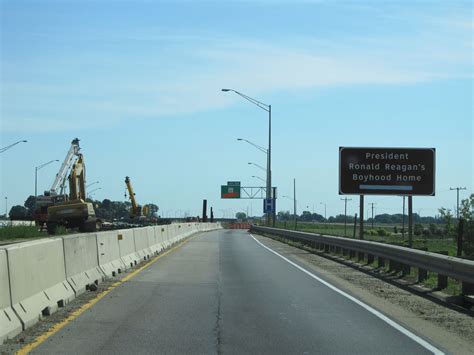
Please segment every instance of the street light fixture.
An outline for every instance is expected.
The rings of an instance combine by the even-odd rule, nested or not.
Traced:
[[[91,197],[93,193],[99,190],[101,190],[101,187],[97,187],[99,188],[96,188],[91,191],[90,191],[88,195],[89,195],[89,199]]]
[[[2,153],[16,145],[20,143],[25,143],[28,141],[26,140],[21,140],[16,142],[12,144],[11,144],[8,146],[1,148],[0,149],[0,153]]]
[[[248,162],[249,165],[253,165],[259,168],[264,171],[267,171],[265,168],[258,164],[252,162]]]
[[[224,88],[220,90],[223,92],[233,92],[248,101],[257,106],[268,113],[268,149],[266,150],[267,154],[267,166],[266,173],[267,177],[266,182],[266,199],[271,201],[272,197],[271,170],[271,105],[268,105],[248,96],[233,89]],[[271,218],[271,213],[267,213],[267,224],[269,227]]]
[[[246,139],[242,138],[237,138],[238,141],[244,141],[248,143],[261,151],[266,154],[268,154],[268,150],[267,149],[256,144]]]
[[[100,181],[96,181],[91,183],[87,185],[86,184],[86,188],[88,188],[93,185],[99,183],[100,183]]]
[[[252,177],[260,180],[263,182],[265,182],[265,179],[262,178],[258,176],[252,175]]]
[[[36,167],[35,168],[35,197],[37,197],[37,178],[38,170],[39,170],[48,165],[54,162],[59,162],[59,160],[52,160],[50,161],[49,161]]]

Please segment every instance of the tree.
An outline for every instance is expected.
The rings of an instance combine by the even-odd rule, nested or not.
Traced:
[[[438,210],[440,214],[443,221],[445,222],[446,226],[446,234],[451,235],[453,232],[453,224],[452,226],[453,219],[453,215],[451,210],[443,207]]]
[[[12,207],[9,213],[10,220],[23,220],[28,219],[28,209],[20,205],[16,205]]]
[[[236,214],[236,218],[239,220],[246,220],[247,216],[246,217],[246,213],[242,212],[237,212]]]

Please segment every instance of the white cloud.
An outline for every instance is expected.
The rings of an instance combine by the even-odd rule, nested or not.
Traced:
[[[141,71],[135,68],[124,77],[120,70],[122,63],[120,58],[103,60],[113,66],[117,63],[118,71],[109,77],[98,78],[79,73],[82,85],[72,86],[34,83],[26,84],[7,82],[3,84],[2,101],[6,103],[2,109],[2,129],[7,131],[42,130],[71,130],[70,122],[81,120],[80,128],[90,128],[134,117],[168,117],[226,108],[239,98],[220,93],[221,87],[232,87],[260,97],[279,91],[300,91],[334,86],[411,84],[449,78],[472,77],[472,43],[465,39],[470,38],[462,26],[461,35],[452,37],[452,30],[432,34],[420,33],[414,38],[386,38],[376,35],[363,38],[346,37],[337,42],[332,42],[318,38],[302,38],[284,39],[280,45],[271,45],[259,41],[240,38],[208,38],[201,36],[181,34],[176,37],[180,45],[168,59],[158,58],[161,62],[155,67],[174,67],[173,74]],[[133,34],[130,36],[149,41],[170,40],[169,36],[161,36]],[[34,118],[17,107],[20,102],[38,108]],[[58,100],[54,117],[48,116],[49,103]],[[78,68],[83,57],[70,59]],[[180,62],[173,63],[174,58],[180,58]]]

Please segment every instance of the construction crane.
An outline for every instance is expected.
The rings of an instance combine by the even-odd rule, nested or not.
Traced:
[[[85,172],[85,167],[83,155],[79,153],[78,157],[72,166],[71,171],[68,177],[69,185],[69,195],[67,200],[55,203],[54,205],[48,207],[47,213],[48,213],[47,227],[48,233],[53,234],[55,233],[57,226],[63,226],[67,228],[79,228],[80,231],[87,232],[93,232],[100,228],[101,221],[96,218],[94,208],[92,203],[86,201]]]
[[[80,153],[79,138],[72,139],[71,145],[61,166],[50,189],[44,192],[44,195],[36,196],[34,218],[36,225],[42,228],[46,224],[48,217],[47,209],[56,203],[64,201],[68,198],[65,194],[65,182],[75,157],[78,157]]]
[[[140,224],[145,225],[156,224],[158,220],[153,214],[149,205],[140,206],[137,202],[135,196],[131,182],[130,178],[127,176],[125,179],[125,183],[128,191],[129,197],[131,204],[130,216],[131,222]]]
[[[79,140],[80,139],[76,138],[71,142],[71,146],[63,162],[49,191],[49,194],[58,194],[58,187],[59,189],[59,195],[64,193],[65,182],[67,175],[72,163],[75,156],[78,157],[80,153]]]
[[[142,212],[147,212],[146,206],[144,207],[142,211],[142,206],[138,205],[137,201],[136,200],[132,185],[129,177],[127,176],[126,175],[125,182],[128,192],[130,201],[132,206],[131,205],[130,215],[131,219],[139,219],[144,216],[141,214],[147,214]]]

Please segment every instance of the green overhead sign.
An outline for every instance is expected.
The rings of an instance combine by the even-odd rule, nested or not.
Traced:
[[[221,198],[240,198],[240,194],[241,184],[239,181],[229,181],[228,180],[227,185],[221,185]]]

